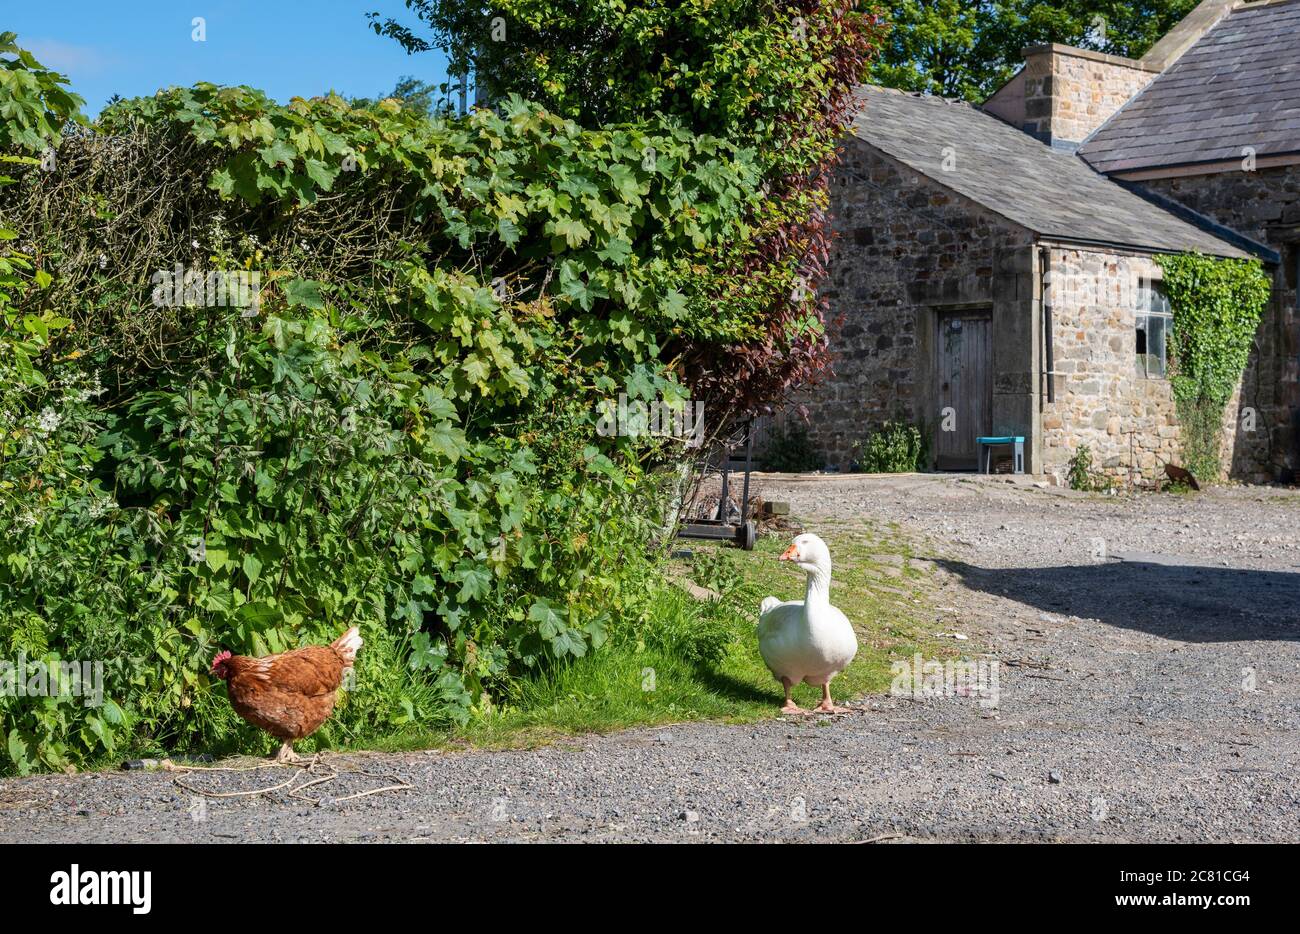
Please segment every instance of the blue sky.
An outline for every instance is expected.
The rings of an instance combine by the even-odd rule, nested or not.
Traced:
[[[29,49],[44,65],[69,75],[72,89],[86,99],[86,113],[93,117],[114,92],[125,97],[149,95],[161,87],[207,82],[255,85],[283,103],[295,95],[309,97],[334,89],[345,96],[378,96],[390,92],[399,77],[410,74],[435,84],[445,81],[445,61],[439,52],[409,56],[393,40],[379,37],[369,29],[365,14],[371,10],[416,25],[399,0],[86,0],[5,0],[0,31],[17,31],[19,45]],[[194,17],[206,19],[206,42],[192,40]]]

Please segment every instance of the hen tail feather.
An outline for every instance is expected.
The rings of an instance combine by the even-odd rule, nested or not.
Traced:
[[[349,667],[353,665],[357,653],[363,644],[358,627],[353,626],[332,643],[332,646],[344,661],[345,666]]]

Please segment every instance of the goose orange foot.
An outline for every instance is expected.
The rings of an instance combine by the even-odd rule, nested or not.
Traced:
[[[794,682],[787,678],[781,679],[785,692],[785,699],[781,710],[783,714],[804,715],[808,712],[798,706],[793,700],[791,696],[792,687]]]
[[[830,695],[829,684],[823,685],[823,697],[821,702],[815,709],[816,712],[832,713],[847,713],[851,712],[850,708],[835,705]]]

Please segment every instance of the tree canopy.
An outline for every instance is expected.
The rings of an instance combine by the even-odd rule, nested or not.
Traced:
[[[1057,42],[1126,57],[1140,57],[1198,4],[1196,0],[979,0],[891,0],[882,7],[890,28],[871,73],[871,80],[885,86],[961,98],[976,102],[983,101],[1014,74],[1022,61],[1022,48],[1038,43]]]
[[[381,100],[396,100],[404,107],[410,109],[419,114],[432,115],[440,111],[450,110],[449,103],[446,99],[446,89],[409,75],[399,78],[391,92],[380,98],[352,98],[349,102],[353,108],[363,108],[377,106]]]
[[[876,13],[856,11],[854,0],[693,0],[671,4],[641,0],[499,0],[489,9],[474,0],[406,0],[414,25],[370,14],[372,28],[412,52],[445,49],[450,75],[472,73],[479,99],[498,103],[516,96],[589,128],[663,123],[687,133],[726,140],[753,154],[764,199],[750,221],[755,235],[699,265],[693,300],[722,309],[745,308],[754,325],[751,340],[723,345],[671,343],[664,358],[680,360],[686,381],[718,409],[748,411],[783,398],[788,388],[804,384],[824,370],[826,347],[821,337],[824,302],[816,296],[829,254],[827,175],[853,107],[851,89],[863,80],[879,39]]]
[[[649,108],[683,105],[692,112],[716,92],[732,90],[717,84],[701,87],[708,75],[690,58],[675,60],[654,54],[675,46],[674,52],[711,32],[722,35],[749,10],[763,6],[753,0],[690,2],[659,7],[611,0],[572,4],[541,0],[497,4],[491,13],[474,0],[405,0],[415,24],[369,14],[372,29],[415,53],[440,48],[449,52],[452,74],[477,70],[497,95],[514,91],[527,98],[571,102],[594,119],[616,119],[633,100]],[[880,85],[982,101],[1012,76],[1021,63],[1024,46],[1054,41],[1126,57],[1140,57],[1198,4],[1197,0],[889,0],[859,7],[873,9],[890,25],[869,79]]]

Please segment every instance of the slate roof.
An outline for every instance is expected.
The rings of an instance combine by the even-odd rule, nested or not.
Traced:
[[[1239,258],[1249,255],[1233,245],[1147,201],[1116,182],[1096,173],[1075,155],[1052,148],[970,104],[863,85],[855,91],[862,105],[852,127],[855,135],[891,157],[1007,219],[1045,237],[1081,243],[1156,251],[1197,252]],[[952,170],[944,170],[945,149],[952,148]]]
[[[1258,156],[1300,152],[1300,2],[1240,7],[1228,14],[1149,85],[1085,141],[1078,153],[1099,171],[1106,173],[1243,158],[1243,147],[1252,146]]]

